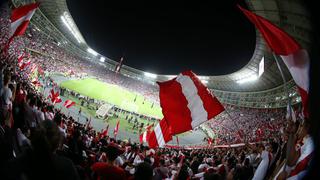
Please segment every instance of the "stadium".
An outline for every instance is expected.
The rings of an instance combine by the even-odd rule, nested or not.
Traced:
[[[317,179],[320,173],[314,172],[313,167],[317,167],[316,140],[319,130],[315,108],[318,102],[311,95],[315,96],[317,86],[313,83],[317,72],[313,60],[318,57],[316,42],[319,38],[316,32],[313,14],[309,11],[310,5],[298,0],[247,0],[240,3],[239,10],[248,21],[254,24],[255,45],[251,58],[246,60],[246,64],[235,71],[221,75],[205,75],[189,71],[179,72],[175,74],[155,73],[126,64],[126,56],[114,59],[91,47],[79,29],[70,11],[66,0],[11,0],[1,3],[0,15],[1,20],[0,39],[1,54],[0,67],[1,72],[0,93],[1,142],[0,151],[0,179],[254,179],[297,179],[310,178]],[[237,8],[237,1],[232,4]]]

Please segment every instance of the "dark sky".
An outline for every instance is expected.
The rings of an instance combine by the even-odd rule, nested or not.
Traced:
[[[200,1],[180,2],[172,0],[172,2],[159,1],[139,2],[141,1],[95,0],[67,0],[68,7],[77,25],[89,46],[101,54],[117,61],[124,55],[124,64],[153,73],[162,74],[177,74],[184,70],[190,69],[198,74],[205,75],[220,75],[234,72],[244,66],[250,59],[253,53],[255,46],[255,33],[253,25],[246,19],[236,7],[238,1],[222,0],[218,3],[215,1]]]

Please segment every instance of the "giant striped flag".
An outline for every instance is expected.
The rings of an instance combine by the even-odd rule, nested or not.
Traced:
[[[170,126],[168,125],[166,120],[164,119],[162,119],[155,127],[151,133],[149,135],[148,139],[148,143],[150,148],[162,147],[168,142],[171,140],[172,140],[172,135]]]
[[[261,33],[268,45],[276,55],[280,55],[290,72],[294,80],[298,87],[299,92],[302,100],[303,109],[303,113],[305,117],[309,117],[308,108],[308,103],[309,81],[309,74],[310,62],[309,57],[307,51],[300,46],[300,44],[288,34],[272,23],[266,19],[238,6],[241,10],[247,17],[256,27]]]
[[[30,20],[35,12],[36,8],[38,8],[39,4],[39,3],[30,3],[32,4],[25,5],[12,10],[11,18],[10,16],[11,22],[9,36],[9,42],[7,43],[10,43],[14,37],[19,35],[23,35],[27,28],[30,21]]]
[[[173,135],[181,133],[193,129],[201,124],[206,121],[211,119],[222,112],[224,108],[218,100],[192,71],[185,71],[180,74],[175,78],[171,80],[163,82],[158,82],[160,89],[160,103],[164,117],[168,123],[172,130]]]

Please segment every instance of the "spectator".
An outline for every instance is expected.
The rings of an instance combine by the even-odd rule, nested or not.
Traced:
[[[94,173],[96,178],[95,179],[107,180],[110,179],[119,180],[126,179],[126,175],[124,170],[114,165],[114,163],[117,157],[121,154],[121,150],[119,148],[117,144],[111,143],[104,149],[104,150],[106,154],[106,162],[97,162],[94,164],[93,164],[91,168]]]
[[[51,121],[48,120],[41,122],[34,132],[31,138],[31,142],[33,149],[28,150],[27,152],[20,157],[9,162],[7,168],[7,177],[14,179],[19,177],[23,175],[29,179],[35,179],[33,180],[42,179],[50,179],[54,180],[58,179],[73,180],[78,180],[79,178],[78,174],[73,164],[70,160],[56,154],[55,153],[56,149],[57,149],[61,139],[61,134],[56,124]]]

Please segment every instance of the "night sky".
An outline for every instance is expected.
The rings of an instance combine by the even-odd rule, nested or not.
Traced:
[[[124,64],[136,68],[153,73],[162,74],[177,74],[183,70],[192,69],[196,74],[207,75],[219,75],[231,73],[241,68],[248,63],[254,51],[255,45],[255,31],[253,26],[236,7],[237,1],[233,1],[223,0],[218,3],[215,1],[208,1],[174,2],[157,1],[141,2],[134,1],[84,0],[67,0],[68,7],[77,25],[89,46],[101,54],[114,60],[118,60],[124,55]],[[244,2],[239,4],[244,6]]]

